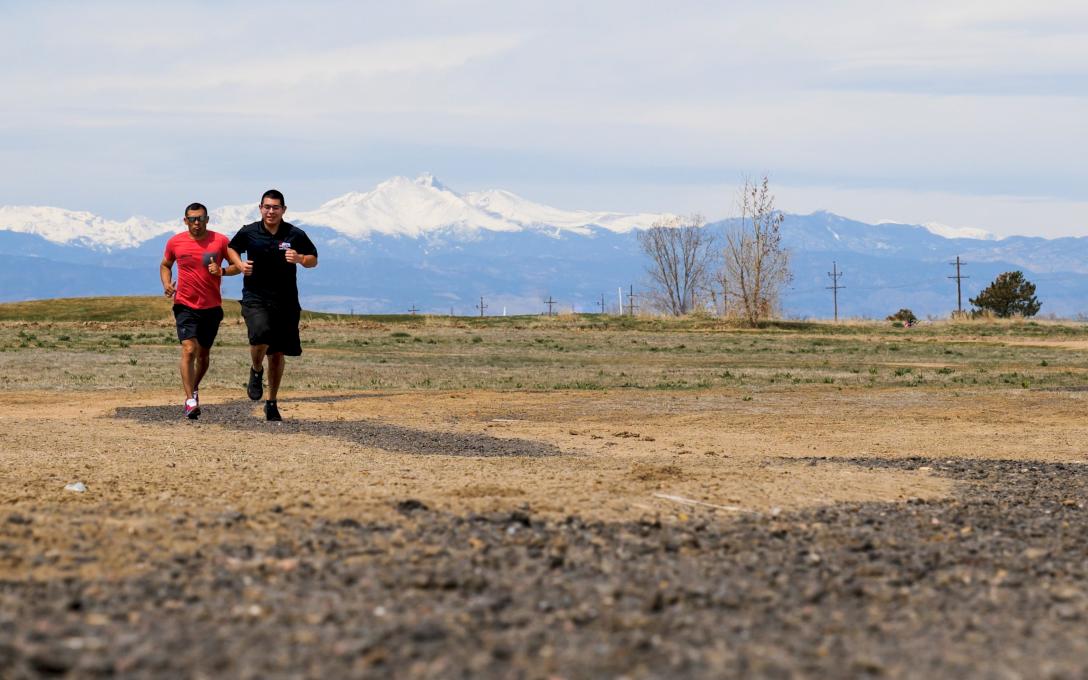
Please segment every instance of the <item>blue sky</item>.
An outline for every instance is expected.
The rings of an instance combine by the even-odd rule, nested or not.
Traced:
[[[253,201],[270,185],[283,189],[292,208],[304,211],[346,191],[364,191],[390,176],[431,172],[458,192],[500,187],[560,208],[703,213],[713,218],[733,214],[737,186],[745,175],[770,174],[780,207],[795,213],[824,209],[864,221],[891,220],[980,228],[1002,235],[1088,236],[1088,6],[1081,2],[612,2],[494,2],[486,1],[326,2],[15,2],[0,0],[5,39],[0,46],[0,205],[50,205],[91,211],[117,220],[136,214],[167,220],[192,199],[215,206]]]

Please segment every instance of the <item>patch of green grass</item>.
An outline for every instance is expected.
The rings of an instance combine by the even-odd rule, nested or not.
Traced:
[[[789,322],[752,329],[707,317],[689,319],[613,318],[588,315],[553,317],[462,318],[399,315],[383,316],[314,315],[303,323],[304,355],[290,360],[284,388],[361,389],[452,390],[479,387],[494,389],[561,389],[714,390],[894,388],[949,389],[973,386],[1000,388],[1075,386],[1088,371],[1088,353],[1007,341],[1021,337],[1074,337],[1085,332],[1083,324],[1021,323],[926,324],[910,329],[892,329],[885,324]],[[51,320],[68,302],[55,300],[55,309],[41,318],[0,322],[0,374],[9,376],[2,389],[55,386],[58,366],[89,379],[64,378],[59,382],[82,389],[118,386],[173,387],[177,379],[177,342],[167,300],[147,299],[163,313],[153,319]],[[243,371],[247,357],[245,327],[237,317],[228,317],[217,340],[209,383],[238,387],[231,371]],[[1035,370],[1060,363],[1062,371]]]

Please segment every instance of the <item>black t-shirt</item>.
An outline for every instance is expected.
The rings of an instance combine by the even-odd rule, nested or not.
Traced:
[[[243,302],[261,302],[299,307],[297,284],[297,265],[286,262],[285,251],[290,248],[302,255],[317,255],[317,249],[304,231],[286,222],[281,222],[276,234],[271,234],[260,221],[243,226],[228,244],[237,253],[247,253],[245,259],[253,261],[253,272],[243,278]]]

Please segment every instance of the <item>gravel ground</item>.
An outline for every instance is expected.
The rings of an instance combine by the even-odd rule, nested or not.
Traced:
[[[1088,525],[1084,520],[1088,466],[1023,462],[903,459],[853,461],[863,467],[927,468],[958,481],[955,494],[947,500],[839,505],[804,512],[735,516],[695,514],[679,524],[545,521],[526,509],[504,514],[457,516],[436,512],[417,500],[401,500],[399,520],[379,524],[348,517],[313,517],[274,507],[261,519],[236,513],[173,517],[174,526],[194,530],[214,523],[216,539],[191,550],[162,555],[149,573],[112,581],[0,582],[0,677],[93,676],[158,677],[344,677],[348,676],[549,678],[644,677],[1086,677],[1088,670]],[[0,518],[0,552],[5,535],[32,530],[34,518],[13,513]],[[288,539],[262,547],[258,525],[274,520]]]

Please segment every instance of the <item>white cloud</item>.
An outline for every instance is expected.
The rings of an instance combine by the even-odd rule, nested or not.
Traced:
[[[1088,7],[1078,2],[887,2],[881,1],[732,3],[559,0],[543,5],[472,0],[411,0],[383,5],[332,0],[303,3],[234,1],[146,5],[133,2],[29,3],[11,10],[0,55],[11,67],[0,70],[0,181],[0,203],[23,203],[54,191],[52,204],[109,213],[118,207],[70,204],[91,194],[104,204],[119,186],[147,198],[122,198],[138,212],[157,214],[154,203],[174,184],[245,187],[275,180],[279,161],[298,171],[282,179],[315,188],[315,200],[330,196],[317,186],[412,173],[450,161],[442,175],[464,186],[505,186],[503,176],[552,187],[582,185],[608,192],[630,180],[662,187],[734,182],[741,173],[767,171],[794,185],[843,187],[842,204],[823,206],[848,216],[864,195],[900,192],[964,196],[962,217],[927,215],[923,220],[996,229],[978,196],[1055,196],[1055,206],[1078,205],[1088,197],[1088,142],[1081,132],[1088,109]],[[580,202],[584,208],[643,209],[634,190],[625,204]],[[204,149],[217,163],[191,164],[192,148]]]
[[[235,86],[247,94],[256,92],[274,101],[285,91],[294,87],[317,84],[336,87],[347,79],[363,79],[392,75],[406,77],[423,72],[441,72],[459,67],[473,59],[494,57],[517,46],[522,41],[518,36],[471,34],[348,46],[316,51],[299,48],[276,50],[259,57],[250,57],[227,63],[199,61],[194,65],[186,64],[160,75],[120,75],[104,74],[97,79],[80,81],[82,91],[139,91],[168,89],[175,93],[189,93],[199,96]]]

